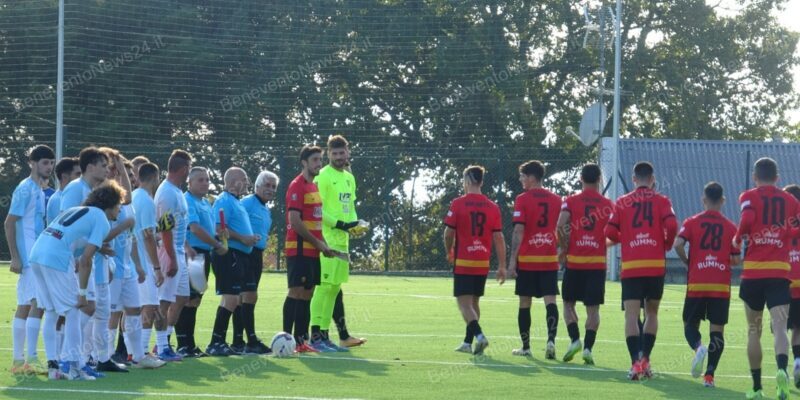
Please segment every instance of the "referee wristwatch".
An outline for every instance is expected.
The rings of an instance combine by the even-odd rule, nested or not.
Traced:
[[[81,296],[86,297],[87,295],[87,289],[78,289],[78,295]]]

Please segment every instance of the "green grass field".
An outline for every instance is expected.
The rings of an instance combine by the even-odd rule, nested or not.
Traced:
[[[544,360],[544,308],[540,302],[533,305],[533,359],[513,357],[510,350],[519,346],[516,323],[517,301],[513,294],[513,283],[501,286],[489,282],[483,302],[481,324],[491,343],[486,356],[476,358],[452,351],[463,339],[464,326],[451,295],[451,280],[442,278],[419,278],[356,276],[344,287],[350,332],[369,338],[368,344],[349,353],[282,359],[259,357],[202,358],[171,364],[157,371],[134,371],[92,382],[48,382],[43,376],[17,380],[8,372],[11,362],[10,322],[15,307],[15,277],[2,265],[0,309],[4,310],[0,338],[0,396],[4,398],[56,398],[63,400],[103,395],[119,399],[144,397],[205,398],[312,399],[326,398],[391,399],[577,398],[582,399],[742,399],[751,382],[745,352],[745,326],[741,301],[734,299],[725,352],[717,373],[717,389],[708,389],[688,374],[692,355],[683,338],[681,315],[684,286],[667,286],[661,310],[661,327],[652,358],[656,378],[640,383],[625,381],[629,365],[619,304],[620,286],[609,282],[595,352],[596,366]],[[285,294],[285,275],[267,274],[262,281],[260,302],[257,307],[257,327],[266,342],[281,328],[280,312]],[[198,343],[207,343],[218,298],[208,294],[198,314]],[[774,358],[768,327],[764,339],[764,384],[767,397],[775,397]],[[569,343],[563,322],[559,327],[558,354],[559,360]],[[702,326],[705,340],[707,336],[707,325]],[[45,357],[40,340],[40,357]]]

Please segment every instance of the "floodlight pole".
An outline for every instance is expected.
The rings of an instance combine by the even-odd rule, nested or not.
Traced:
[[[620,101],[620,95],[622,46],[621,30],[622,8],[622,0],[616,0],[616,17],[614,18],[615,42],[614,95],[613,118],[613,137],[614,141],[613,152],[613,173],[610,199],[615,200],[620,196],[620,189],[622,186],[620,180],[620,136],[619,132],[620,128],[620,116],[621,112]],[[619,265],[616,260],[621,260],[619,246],[613,246],[611,254],[610,279],[616,281],[618,278]]]
[[[64,68],[64,0],[59,0],[58,23],[58,39],[57,72],[57,82],[56,95],[57,99],[56,122],[56,155],[57,161],[61,159],[63,155],[64,138],[63,137],[63,90]]]

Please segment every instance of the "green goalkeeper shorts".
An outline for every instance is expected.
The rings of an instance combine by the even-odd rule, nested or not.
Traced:
[[[349,264],[348,262],[337,257],[328,258],[321,254],[320,255],[321,274],[320,279],[321,283],[327,283],[337,285],[348,282],[349,276]]]

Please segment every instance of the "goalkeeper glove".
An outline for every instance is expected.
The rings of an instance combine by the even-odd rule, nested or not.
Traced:
[[[364,235],[368,231],[370,226],[369,223],[363,220],[358,220],[356,226],[348,230],[350,234],[354,236],[355,237],[359,237]]]
[[[350,229],[355,227],[358,225],[358,221],[354,221],[352,222],[346,223],[342,221],[337,221],[335,228],[345,231],[349,231]]]

